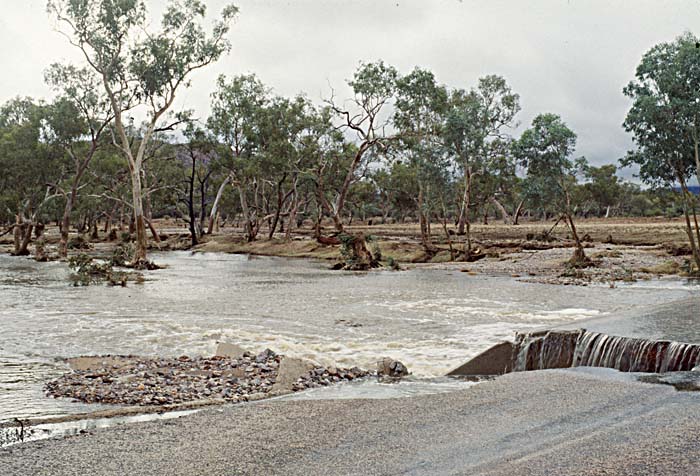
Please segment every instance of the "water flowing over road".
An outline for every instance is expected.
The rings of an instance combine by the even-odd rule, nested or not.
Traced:
[[[155,260],[168,268],[146,273],[146,283],[117,289],[104,286],[70,287],[65,263],[37,263],[25,258],[0,256],[0,421],[16,417],[51,416],[87,411],[85,405],[45,398],[42,389],[44,383],[67,369],[61,358],[80,355],[115,354],[163,355],[212,355],[218,341],[234,342],[255,351],[268,347],[278,352],[346,366],[373,367],[378,357],[387,356],[402,360],[419,377],[439,376],[500,340],[512,338],[515,331],[566,325],[575,326],[580,320],[639,312],[650,306],[685,299],[697,292],[697,287],[659,282],[612,289],[605,287],[571,287],[521,283],[509,277],[472,276],[455,270],[417,269],[399,272],[381,271],[365,274],[331,271],[321,262],[235,255],[177,252],[153,255]]]

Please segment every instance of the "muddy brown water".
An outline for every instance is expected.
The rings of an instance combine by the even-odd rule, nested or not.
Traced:
[[[327,270],[328,262],[210,253],[173,252],[152,257],[168,268],[146,273],[146,283],[117,289],[104,286],[72,287],[68,281],[69,271],[64,263],[34,263],[31,259],[0,256],[0,421],[18,418],[58,416],[100,408],[43,396],[43,383],[67,370],[63,358],[81,355],[118,354],[161,355],[213,355],[217,341],[233,342],[256,352],[269,347],[277,352],[345,366],[373,367],[378,357],[389,356],[405,362],[420,383],[395,388],[409,395],[442,390],[451,386],[440,379],[432,380],[503,339],[512,339],[514,332],[546,327],[571,326],[591,322],[604,332],[617,315],[652,316],[659,305],[671,306],[658,315],[668,319],[675,302],[691,302],[700,288],[677,281],[657,281],[617,287],[573,287],[523,283],[508,277],[472,276],[455,270],[415,269],[400,272],[382,271],[360,274]],[[348,386],[343,396],[362,395],[370,391],[364,386]],[[651,316],[642,328],[664,335]],[[664,326],[677,330],[688,326],[684,323]]]

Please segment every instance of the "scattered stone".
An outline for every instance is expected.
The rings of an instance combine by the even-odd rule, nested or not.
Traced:
[[[172,358],[143,358],[132,356],[114,356],[82,357],[68,360],[73,370],[46,385],[46,391],[50,396],[70,398],[87,403],[138,405],[168,405],[203,400],[228,402],[253,401],[272,395],[304,390],[369,376],[370,372],[354,367],[350,369],[332,367],[328,369],[302,359],[285,357],[267,349],[257,355],[247,352],[240,353],[236,358],[220,355],[209,358],[183,356]],[[222,351],[234,349],[225,347]]]
[[[337,319],[335,322],[336,325],[345,325],[345,326],[353,328],[362,327],[362,324],[350,320],[344,319]]]

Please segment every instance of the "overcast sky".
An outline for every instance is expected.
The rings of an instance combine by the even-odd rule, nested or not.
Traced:
[[[238,0],[240,14],[230,36],[233,46],[231,54],[215,65],[196,74],[192,88],[181,94],[176,109],[193,108],[200,117],[206,117],[215,79],[221,73],[229,75],[254,72],[279,94],[290,95],[303,91],[315,102],[328,95],[332,84],[338,95],[346,92],[343,86],[360,61],[384,60],[406,73],[416,65],[433,70],[439,81],[453,87],[470,88],[482,74],[501,74],[521,97],[520,130],[539,112],[553,112],[559,114],[578,135],[577,155],[584,155],[595,164],[614,162],[632,145],[621,125],[630,102],[620,92],[633,75],[642,54],[658,42],[669,41],[688,29],[696,34],[700,24],[700,1],[626,0],[481,0],[389,0]],[[54,61],[80,61],[79,55],[54,28],[45,11],[45,0],[0,0],[0,102],[16,96],[51,97],[43,81],[43,70]],[[218,13],[227,0],[206,0],[210,16]],[[147,1],[154,16],[163,8],[164,0]]]

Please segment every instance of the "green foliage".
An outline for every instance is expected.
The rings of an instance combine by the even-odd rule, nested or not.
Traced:
[[[74,271],[71,276],[71,280],[74,286],[85,286],[105,282],[111,286],[126,286],[128,281],[133,281],[139,283],[143,282],[143,276],[139,273],[120,271],[114,270],[111,262],[96,262],[91,256],[84,254],[79,254],[69,258],[68,263],[70,268]]]
[[[696,198],[689,193],[688,182],[693,176],[700,181],[700,50],[700,39],[687,32],[673,42],[656,45],[644,55],[633,80],[622,91],[634,101],[624,122],[625,129],[633,134],[637,149],[629,152],[622,161],[623,165],[637,164],[643,181],[655,187],[680,185],[683,210],[686,220],[686,228],[696,266],[700,268],[700,229],[696,215]],[[689,215],[693,215],[693,228]]]
[[[122,242],[114,248],[110,262],[112,266],[127,266],[129,262],[134,254],[134,248],[132,244],[128,242]]]
[[[383,103],[393,95],[398,75],[396,69],[380,60],[373,63],[362,63],[353,75],[353,79],[347,83],[353,90],[357,98],[361,98],[362,103],[371,105],[368,107],[372,108]]]
[[[92,248],[90,242],[82,235],[78,235],[69,239],[68,244],[67,242],[68,249],[77,250],[87,250]]]
[[[91,256],[84,254],[78,254],[69,258],[68,265],[75,272],[70,276],[74,286],[85,286],[105,280],[111,271],[111,266],[107,263],[102,264],[94,262]]]
[[[652,185],[669,185],[699,172],[700,163],[695,163],[694,146],[699,140],[700,118],[698,114],[700,99],[700,51],[696,46],[698,38],[688,32],[673,42],[656,45],[645,54],[636,70],[635,78],[622,91],[634,101],[624,121],[624,128],[633,135],[637,149],[629,152],[622,161],[623,165],[638,164],[640,169],[639,176],[645,182]]]
[[[381,249],[378,242],[377,241],[373,241],[372,243],[372,247],[371,251],[373,259],[377,261],[381,261],[382,259],[382,254]]]
[[[613,207],[619,203],[623,192],[620,179],[617,175],[617,167],[613,164],[608,164],[598,167],[590,166],[586,165],[583,169],[584,175],[588,181],[582,187],[585,194],[585,199],[591,201],[591,207],[596,208],[596,212],[599,216],[603,215],[608,207]]]
[[[562,212],[570,207],[569,201],[571,191],[576,181],[576,175],[579,170],[579,164],[572,161],[570,157],[574,150],[576,142],[576,135],[556,114],[540,114],[533,119],[532,126],[523,133],[518,141],[513,144],[514,153],[520,163],[528,171],[523,185],[526,196],[532,206],[542,209]]]
[[[236,6],[228,5],[213,24],[211,34],[207,34],[202,27],[202,21],[206,13],[205,3],[198,0],[169,1],[161,20],[160,31],[145,35],[148,25],[146,6],[144,0],[49,0],[47,10],[65,26],[75,45],[83,50],[93,68],[103,76],[107,87],[115,91],[123,84],[136,85],[135,96],[141,101],[163,101],[167,104],[177,88],[185,83],[191,72],[214,61],[231,49],[225,37],[237,12]]]
[[[50,199],[55,196],[47,185],[60,179],[64,156],[51,148],[44,138],[45,129],[44,124],[49,109],[45,103],[28,98],[17,97],[8,101],[0,107],[0,186],[0,221],[5,222],[14,221],[14,215],[19,214],[28,218],[33,214],[41,216],[51,208]]]
[[[355,237],[346,233],[342,233],[337,236],[341,243],[340,254],[342,259],[346,266],[346,267],[351,268],[356,264],[356,259],[353,247]]]
[[[387,257],[387,265],[390,269],[394,271],[398,271],[401,270],[400,264],[396,259],[391,256]]]

